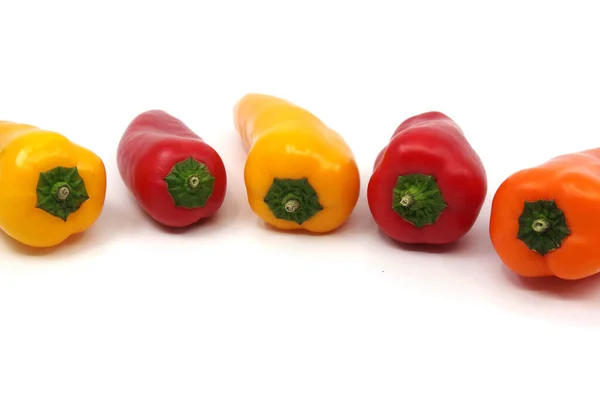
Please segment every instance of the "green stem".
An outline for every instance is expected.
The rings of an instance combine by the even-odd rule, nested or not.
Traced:
[[[57,199],[64,202],[69,197],[70,193],[71,190],[69,185],[65,183],[61,183],[60,186],[56,192]]]
[[[84,182],[78,172],[77,167],[69,168],[59,166],[47,171],[40,173],[36,189],[37,199],[36,208],[43,210],[51,215],[66,221],[69,216],[80,208],[83,203],[89,199]]]
[[[275,178],[266,195],[264,201],[276,218],[290,221],[302,224],[311,218],[324,208],[319,202],[318,195],[309,183],[307,178],[297,179],[283,179]]]
[[[408,175],[399,176],[393,190],[393,199],[392,208],[397,213],[406,221],[418,228],[435,223],[441,214],[447,207],[434,176],[421,174],[410,174]]]
[[[402,207],[408,207],[414,203],[414,199],[412,195],[408,194],[406,194],[400,199],[399,204]]]
[[[523,242],[529,249],[542,255],[544,255],[559,248],[563,242],[571,233],[568,227],[564,213],[556,204],[554,200],[537,200],[539,201],[525,202],[523,209],[518,221],[519,227],[517,238]]]
[[[550,228],[550,223],[545,219],[541,218],[536,220],[532,223],[532,229],[537,233],[542,233],[546,231]]]
[[[290,199],[284,203],[284,207],[286,212],[292,213],[296,211],[300,208],[300,201],[296,199]]]
[[[197,175],[193,175],[189,177],[187,183],[190,189],[196,189],[199,185],[201,181],[200,177],[197,176]]]
[[[167,189],[175,205],[179,207],[190,208],[204,207],[212,194],[214,188],[215,178],[211,173],[206,165],[190,157],[175,164],[169,173],[164,179],[167,185]]]

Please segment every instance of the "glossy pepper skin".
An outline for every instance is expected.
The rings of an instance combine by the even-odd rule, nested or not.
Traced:
[[[262,94],[247,94],[234,107],[235,126],[248,152],[244,173],[248,201],[254,213],[268,224],[282,230],[303,230],[316,233],[326,233],[337,229],[348,219],[358,200],[360,188],[360,177],[353,153],[341,135],[327,126],[312,113],[284,99]]]
[[[106,191],[106,175],[104,163],[96,154],[72,142],[61,134],[29,125],[0,120],[0,228],[9,236],[21,243],[32,247],[43,248],[55,247],[72,235],[86,231],[96,222],[103,209]]]
[[[117,151],[117,164],[122,180],[143,210],[153,219],[163,225],[177,228],[186,227],[215,214],[220,208],[225,198],[227,185],[227,176],[223,161],[217,151],[195,133],[180,120],[162,110],[150,110],[140,114],[132,120],[122,136]]]
[[[506,178],[496,191],[492,203],[489,230],[491,241],[499,257],[510,270],[524,277],[536,277],[553,276],[567,280],[577,280],[596,274],[600,271],[600,242],[599,238],[600,216],[600,149],[592,149],[576,153],[561,155],[539,165],[519,171]]]
[[[459,126],[445,114],[438,112],[427,112],[407,119],[398,126],[388,143],[377,157],[367,190],[369,209],[376,223],[384,233],[396,241],[409,244],[447,244],[458,240],[470,230],[478,217],[487,193],[487,177],[483,163],[466,138]]]

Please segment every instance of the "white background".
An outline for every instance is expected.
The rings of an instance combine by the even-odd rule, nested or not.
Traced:
[[[32,252],[0,235],[0,400],[43,399],[329,399],[378,399],[598,398],[598,360],[600,356],[600,277],[577,282],[525,281],[508,272],[494,252],[488,237],[489,201],[500,182],[516,170],[538,164],[555,155],[600,146],[600,77],[598,13],[591,2],[454,2],[216,1],[116,1],[112,2],[3,0],[0,4],[0,119],[29,123],[60,132],[98,153],[107,165],[108,191],[104,213],[89,232],[52,251]],[[242,178],[245,153],[233,128],[232,107],[247,91],[279,95],[311,110],[344,136],[355,152],[362,174],[362,197],[347,224],[335,234],[319,237],[277,233],[265,228],[247,205]],[[487,167],[490,191],[476,226],[456,247],[426,251],[397,246],[380,234],[367,209],[365,190],[374,159],[398,124],[412,115],[431,110],[442,111],[458,122]],[[169,232],[147,219],[127,193],[116,169],[116,146],[127,124],[140,112],[157,107],[179,117],[219,151],[226,164],[229,180],[227,199],[215,220],[182,233]]]

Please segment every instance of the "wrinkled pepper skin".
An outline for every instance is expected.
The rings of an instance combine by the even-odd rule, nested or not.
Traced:
[[[0,120],[0,227],[6,234],[24,245],[40,248],[47,248],[59,245],[72,235],[86,231],[95,223],[103,210],[106,191],[106,173],[103,161],[94,153],[70,141],[64,136],[58,133],[41,129],[34,126]]]
[[[121,138],[117,151],[117,165],[121,178],[140,206],[149,216],[162,225],[175,228],[183,228],[214,215],[221,207],[226,195],[227,177],[225,166],[218,152],[180,120],[162,110],[150,110],[140,114],[131,121]]]
[[[447,244],[458,240],[470,230],[478,218],[487,193],[487,175],[481,159],[467,140],[461,129],[452,119],[440,112],[428,112],[411,117],[400,124],[394,132],[388,144],[377,156],[367,190],[368,205],[375,222],[386,235],[399,242],[409,244]]]
[[[283,99],[263,94],[247,94],[234,106],[234,124],[248,152],[244,172],[244,177],[248,201],[253,212],[269,225],[282,230],[303,230],[315,233],[328,233],[340,227],[350,216],[358,200],[360,188],[360,177],[353,153],[341,135],[330,128],[310,112]]]
[[[597,274],[600,270],[600,149],[592,149],[576,153],[560,155],[539,165],[519,171],[506,178],[498,188],[492,200],[489,229],[492,244],[503,263],[516,274],[530,278],[552,276],[567,280],[577,280]]]

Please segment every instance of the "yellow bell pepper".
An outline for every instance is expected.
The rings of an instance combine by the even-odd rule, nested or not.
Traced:
[[[244,178],[249,204],[254,213],[268,224],[283,230],[304,230],[316,233],[325,233],[336,229],[346,221],[357,204],[360,190],[360,175],[353,153],[341,135],[331,129],[310,112],[283,99],[263,94],[247,94],[234,106],[234,124],[248,152],[244,172]]]
[[[97,220],[104,206],[106,187],[106,175],[104,163],[99,157],[90,151],[75,144],[59,133],[43,130],[33,126],[4,121],[0,121],[0,228],[8,235],[19,242],[29,246],[43,248],[58,245],[72,235],[86,230]]]

